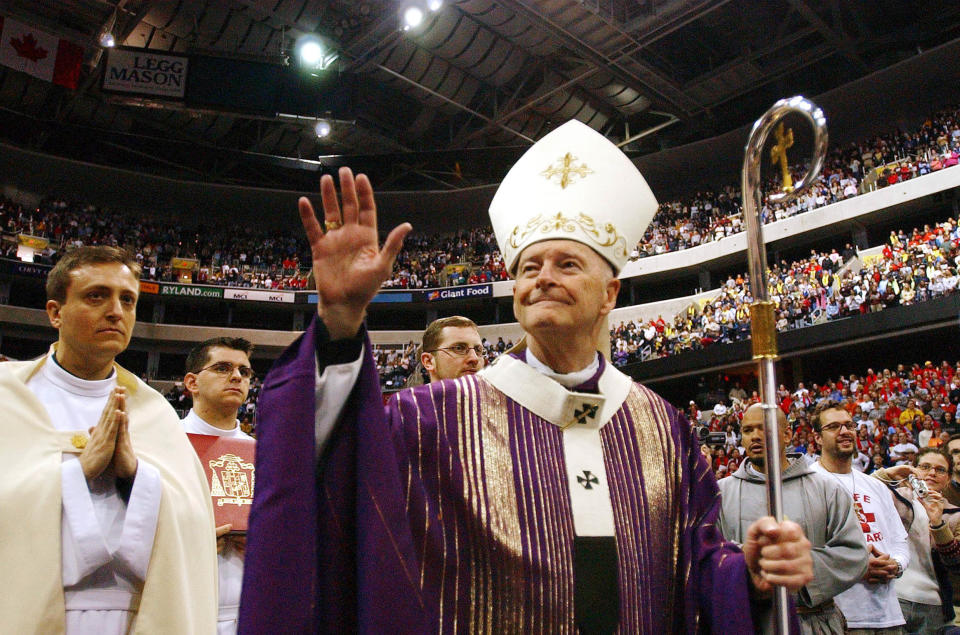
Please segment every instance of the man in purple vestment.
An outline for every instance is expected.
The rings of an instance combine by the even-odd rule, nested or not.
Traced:
[[[526,347],[477,373],[401,391],[383,408],[363,319],[365,309],[386,277],[410,225],[397,226],[378,250],[374,196],[367,177],[340,170],[342,211],[331,176],[321,178],[325,233],[306,198],[300,200],[300,214],[311,246],[319,299],[318,314],[304,335],[285,352],[265,381],[258,412],[257,490],[250,522],[240,633],[311,632],[681,633],[750,631],[768,610],[773,584],[797,591],[813,577],[809,543],[796,523],[763,518],[749,526],[742,548],[724,541],[716,526],[720,502],[716,484],[687,419],[664,400],[610,366],[597,351],[620,286],[617,275],[658,207],[638,170],[612,143],[579,122],[568,122],[532,146],[507,175],[491,205],[491,219],[509,271],[515,277],[514,312],[526,335]]]

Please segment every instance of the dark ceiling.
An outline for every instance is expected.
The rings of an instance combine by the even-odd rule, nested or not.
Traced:
[[[191,179],[294,189],[309,189],[320,171],[345,163],[363,166],[380,189],[449,189],[497,182],[524,148],[567,119],[581,119],[637,156],[720,134],[751,122],[778,98],[797,93],[815,96],[960,37],[960,3],[950,0],[847,2],[829,0],[449,0],[418,29],[400,30],[400,0],[4,0],[0,12],[84,46],[85,61],[78,91],[70,91],[0,66],[0,137],[26,148]],[[340,58],[328,72],[355,75],[359,85],[349,113],[334,120],[330,136],[317,139],[313,120],[184,107],[176,102],[134,100],[101,93],[102,51],[97,43],[102,31],[111,30],[120,45],[282,64],[302,34],[316,33]]]

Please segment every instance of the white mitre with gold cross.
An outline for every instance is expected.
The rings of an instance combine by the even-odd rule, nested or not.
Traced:
[[[489,208],[490,217],[508,272],[514,275],[518,258],[523,249],[536,242],[558,239],[574,240],[590,247],[607,260],[618,274],[626,263],[630,252],[641,238],[657,210],[657,201],[642,175],[626,155],[605,137],[578,120],[571,120],[546,135],[525,152],[504,178]]]

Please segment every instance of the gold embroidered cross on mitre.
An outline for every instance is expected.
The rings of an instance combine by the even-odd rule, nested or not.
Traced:
[[[578,159],[568,151],[564,156],[541,173],[541,175],[551,181],[555,176],[560,176],[559,184],[563,190],[569,185],[576,181],[576,177],[583,178],[594,172],[588,166],[581,162],[577,164]]]

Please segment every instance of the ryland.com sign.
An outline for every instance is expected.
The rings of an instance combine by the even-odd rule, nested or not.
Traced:
[[[101,89],[107,91],[148,96],[183,99],[185,91],[188,57],[179,55],[163,54],[144,49],[114,48],[108,49],[106,66]]]
[[[160,289],[160,295],[165,296],[175,296],[202,297],[207,298],[223,298],[223,289],[212,287],[163,283]]]

